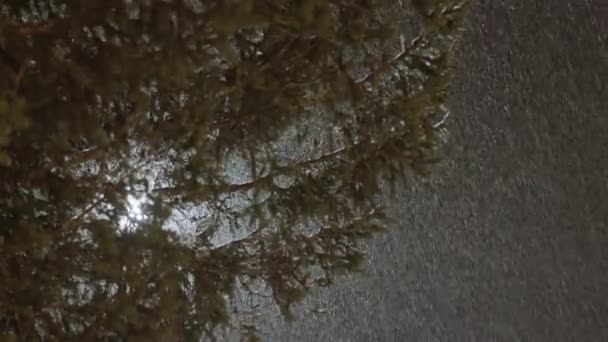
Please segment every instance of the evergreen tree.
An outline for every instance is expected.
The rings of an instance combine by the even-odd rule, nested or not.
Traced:
[[[193,341],[211,337],[231,319],[231,298],[240,290],[255,296],[259,287],[267,290],[287,319],[291,304],[301,299],[312,285],[330,285],[338,273],[359,270],[366,238],[388,226],[377,195],[412,174],[425,174],[438,156],[438,132],[445,120],[448,86],[453,70],[451,51],[459,34],[465,0],[222,0],[211,1],[161,0],[1,0],[0,5],[0,336],[14,341]],[[403,36],[404,27],[417,27],[420,33],[414,40]],[[251,326],[243,325],[243,336],[254,337]]]

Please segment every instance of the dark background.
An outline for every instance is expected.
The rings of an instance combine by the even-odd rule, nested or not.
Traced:
[[[481,0],[476,3],[468,14],[465,33],[458,51],[458,74],[454,84],[450,133],[446,159],[429,180],[404,186],[399,196],[386,198],[397,219],[397,227],[372,243],[368,268],[365,273],[343,278],[341,284],[328,290],[320,290],[299,309],[301,318],[292,324],[271,323],[262,340],[279,341],[608,341],[608,87],[608,2],[604,0],[515,0],[511,1]]]

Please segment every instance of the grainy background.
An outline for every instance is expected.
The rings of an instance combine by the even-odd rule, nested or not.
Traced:
[[[398,227],[374,241],[370,249],[370,261],[366,273],[344,278],[340,284],[328,290],[319,290],[299,308],[301,319],[291,324],[270,321],[262,340],[278,341],[608,341],[608,3],[604,0],[479,0],[467,17],[466,31],[458,51],[459,69],[452,101],[451,134],[446,160],[428,181],[404,187],[399,196],[386,198],[398,221]]]

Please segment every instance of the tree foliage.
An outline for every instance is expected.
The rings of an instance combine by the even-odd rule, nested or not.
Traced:
[[[232,297],[240,290],[256,295],[255,287],[265,289],[288,319],[290,305],[302,298],[311,286],[329,286],[338,273],[358,270],[363,256],[362,242],[386,226],[386,218],[377,200],[384,183],[395,184],[410,173],[425,174],[438,156],[438,131],[446,116],[445,102],[453,69],[451,56],[465,4],[455,0],[296,0],[226,0],[222,1],[150,0],[5,0],[0,3],[0,334],[26,341],[114,340],[119,341],[185,341],[214,336],[218,327],[230,322]],[[406,38],[403,27],[419,27],[419,36]],[[254,338],[248,325],[243,327],[244,335]]]

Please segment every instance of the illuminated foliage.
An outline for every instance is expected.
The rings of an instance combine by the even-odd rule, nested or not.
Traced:
[[[453,69],[451,55],[465,3],[451,0],[406,1],[388,0],[234,0],[216,1],[152,0],[6,0],[0,4],[0,334],[25,341],[111,340],[124,341],[180,341],[214,336],[231,318],[231,297],[243,290],[255,296],[254,286],[264,288],[288,319],[290,305],[302,298],[309,287],[330,285],[338,273],[359,270],[363,256],[362,243],[388,222],[376,198],[387,188],[411,174],[425,174],[438,156],[438,132],[448,112],[444,105]],[[403,33],[406,27],[416,27],[421,33],[415,37]],[[243,326],[243,335],[255,339],[254,327]]]

